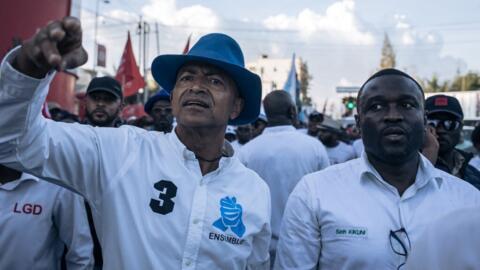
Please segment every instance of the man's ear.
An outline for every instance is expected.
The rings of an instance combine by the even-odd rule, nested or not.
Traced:
[[[357,131],[358,129],[360,136],[362,133],[362,131],[360,127],[360,118],[358,114],[355,114],[354,117],[356,125]]]
[[[233,108],[230,114],[230,120],[232,120],[238,117],[242,111],[244,107],[244,99],[240,97],[236,97],[233,104]]]

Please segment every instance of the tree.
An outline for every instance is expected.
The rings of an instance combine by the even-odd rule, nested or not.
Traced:
[[[312,104],[312,99],[308,96],[309,84],[310,82],[313,77],[311,75],[308,70],[308,66],[306,61],[300,61],[300,100],[302,105],[305,106],[311,106]]]
[[[450,88],[450,91],[462,91],[475,90],[479,90],[480,88],[480,75],[471,71],[464,75],[458,75],[453,81]]]
[[[395,68],[396,64],[395,55],[395,53],[392,46],[388,36],[385,32],[385,34],[384,41],[382,50],[382,54],[380,64],[380,68],[382,69],[391,68]]]
[[[442,84],[435,73],[431,79],[426,79],[421,81],[422,88],[423,88],[425,92],[445,92],[449,91],[449,85],[448,81],[444,81]]]

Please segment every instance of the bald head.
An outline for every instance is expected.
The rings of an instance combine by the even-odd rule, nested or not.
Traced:
[[[285,91],[281,90],[275,90],[270,93],[264,98],[263,103],[264,109],[270,126],[271,125],[281,125],[292,124],[296,116],[296,108],[294,103],[289,93]]]

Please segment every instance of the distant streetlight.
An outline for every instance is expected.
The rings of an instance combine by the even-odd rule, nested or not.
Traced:
[[[109,4],[110,2],[110,0],[97,0],[96,3],[95,15],[94,40],[94,52],[93,67],[93,71],[97,70],[96,69],[98,55],[97,51],[98,47],[97,38],[98,18],[99,14],[99,8],[100,2],[103,2],[105,4]]]

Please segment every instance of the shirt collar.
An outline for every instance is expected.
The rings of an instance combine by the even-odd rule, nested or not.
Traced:
[[[436,189],[440,188],[443,182],[443,178],[437,169],[433,166],[429,160],[420,153],[419,152],[420,157],[419,168],[418,168],[414,184],[417,190],[429,184],[433,184]],[[392,186],[386,182],[381,176],[380,174],[373,166],[369,161],[367,155],[365,151],[363,151],[361,156],[362,164],[360,174],[360,179],[370,179],[372,175],[374,179],[390,187]]]
[[[170,141],[176,150],[176,153],[177,151],[179,157],[181,157],[184,162],[191,161],[198,161],[196,158],[194,153],[188,149],[186,147],[179,139],[176,133],[175,129],[174,128],[171,132],[166,135],[168,136]],[[219,162],[219,165],[218,169],[214,172],[218,172],[221,168],[225,167],[229,162],[230,164],[231,157],[222,156],[222,157]]]
[[[262,132],[265,133],[274,133],[288,131],[294,131],[296,130],[294,126],[290,125],[283,125],[279,126],[276,126],[264,128],[266,129]]]
[[[38,178],[32,175],[26,173],[22,173],[22,174],[19,179],[0,185],[0,189],[9,190],[13,190],[18,186],[24,182],[29,181],[33,181],[38,182],[39,180]]]

